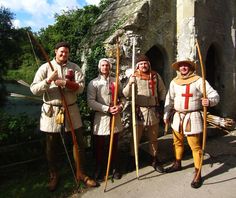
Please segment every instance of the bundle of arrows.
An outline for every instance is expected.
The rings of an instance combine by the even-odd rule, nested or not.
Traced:
[[[210,114],[211,113],[207,113],[207,123],[213,126],[214,127],[221,129],[229,133],[229,131],[234,130],[236,125],[236,122],[231,118],[225,118]]]

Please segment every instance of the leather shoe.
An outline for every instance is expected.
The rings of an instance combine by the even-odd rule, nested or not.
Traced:
[[[154,157],[152,162],[152,166],[155,170],[156,171],[160,173],[164,173],[165,172],[163,166],[162,168],[161,162],[156,158],[158,157]]]
[[[156,171],[160,173],[164,173],[165,172],[164,168],[160,165],[156,164],[154,168],[155,170]]]
[[[191,183],[191,187],[194,188],[198,188],[202,186],[203,181],[201,175],[201,170],[199,174],[199,169],[195,168],[195,173],[193,181]]]
[[[201,177],[197,180],[194,179],[191,183],[191,187],[193,188],[197,188],[201,187],[203,182]]]
[[[181,161],[179,160],[177,160],[172,164],[173,165],[165,170],[166,173],[170,173],[182,170]]]
[[[80,181],[81,180],[84,184],[86,187],[97,187],[101,185],[93,179],[91,179],[91,178],[87,176],[84,176],[80,179],[77,180]]]
[[[113,176],[113,178],[117,180],[121,179],[122,175],[120,172],[116,171],[114,171]]]
[[[131,171],[135,170],[135,157],[130,155],[128,158],[127,163],[127,172],[133,172]]]
[[[48,190],[52,192],[53,191],[55,191],[58,185],[59,181],[59,177],[57,173],[55,172],[50,172],[50,177],[48,185]]]
[[[100,170],[102,169],[98,169],[95,173],[94,175],[94,179],[98,182],[103,182],[104,180],[104,176],[105,178],[103,171]]]

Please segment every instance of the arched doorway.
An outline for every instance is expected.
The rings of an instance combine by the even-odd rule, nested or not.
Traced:
[[[206,79],[214,89],[218,91],[219,95],[221,91],[224,85],[221,81],[222,80],[220,74],[220,69],[222,66],[222,54],[220,51],[220,46],[215,43],[214,43],[210,45],[207,52],[205,64],[206,70]],[[213,114],[219,114],[220,110],[220,106],[218,105],[214,107],[211,107],[209,111]]]
[[[211,44],[207,52],[206,61],[206,65],[205,63],[206,69],[206,79],[211,85],[213,87],[216,89],[218,88],[219,89],[220,76],[216,74],[219,70],[219,66],[220,67],[222,63],[221,58],[221,54],[219,49],[220,49],[217,44],[213,43],[214,44]]]
[[[166,63],[166,54],[163,48],[159,47],[157,47],[156,45],[152,47],[146,52],[147,57],[148,56],[149,57],[152,68],[154,70],[160,74],[162,77],[164,74],[164,67]]]

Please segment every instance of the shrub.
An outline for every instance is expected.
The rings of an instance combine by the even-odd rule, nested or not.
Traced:
[[[4,112],[1,112],[0,125],[0,146],[19,143],[29,141],[33,139],[36,139],[40,137],[40,133],[36,133],[38,122],[35,118],[30,117],[25,114],[15,115],[10,115]]]

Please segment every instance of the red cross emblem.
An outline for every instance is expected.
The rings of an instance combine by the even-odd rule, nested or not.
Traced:
[[[154,79],[150,79],[152,80],[149,80],[149,87],[152,91],[152,96],[154,96],[155,92],[155,88],[154,90],[156,82]]]
[[[189,98],[193,96],[194,95],[190,93],[190,84],[187,84],[186,87],[186,93],[182,94],[182,96],[186,98],[185,99],[184,109],[188,109],[189,102]]]

